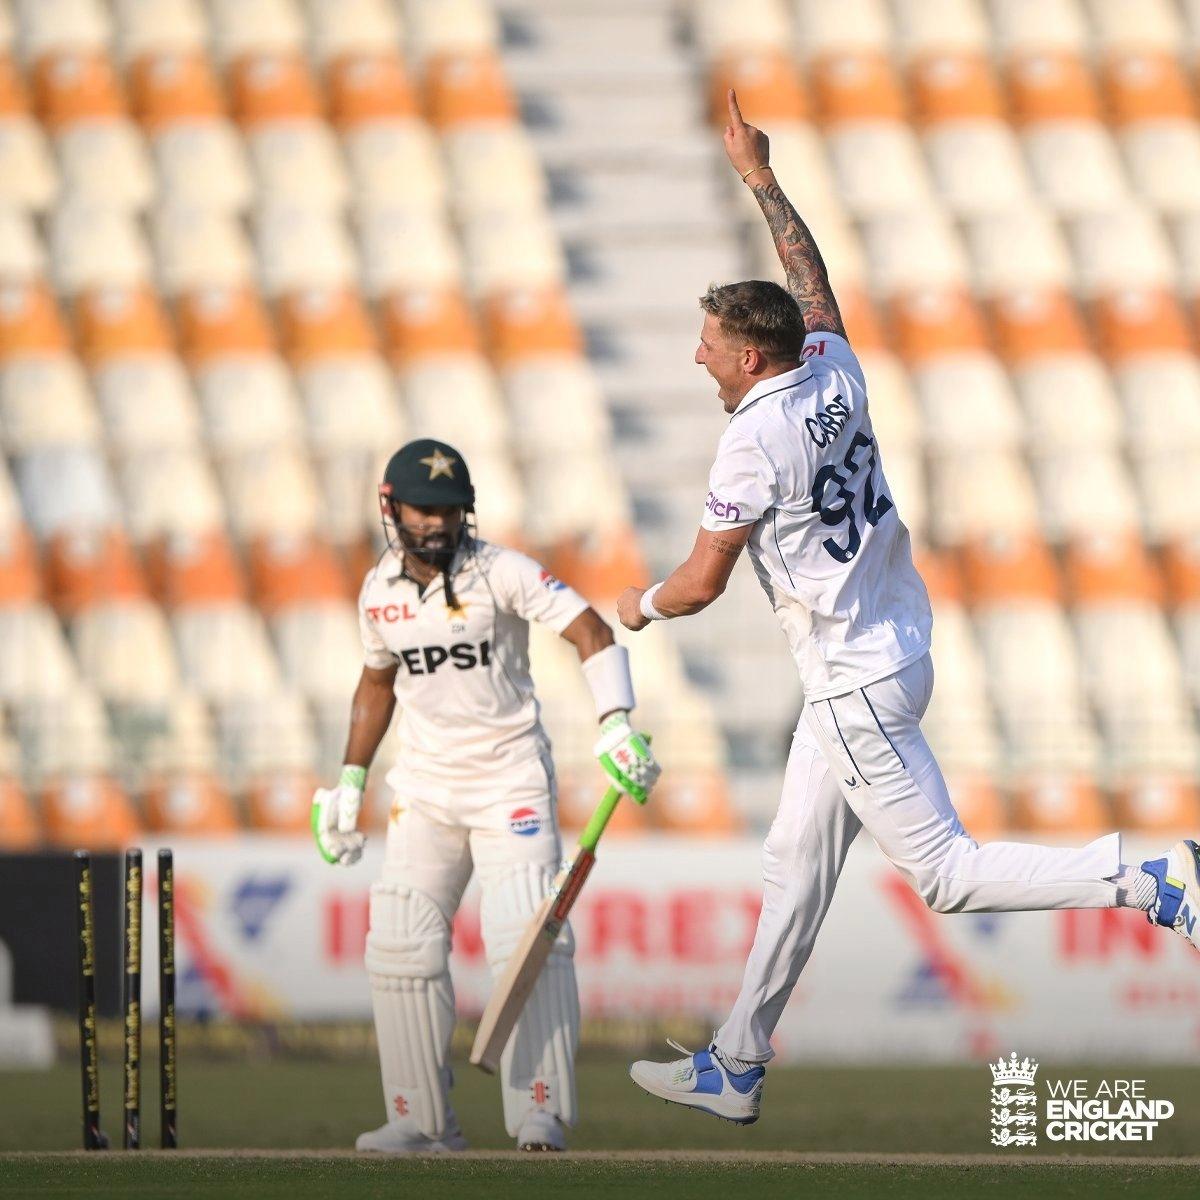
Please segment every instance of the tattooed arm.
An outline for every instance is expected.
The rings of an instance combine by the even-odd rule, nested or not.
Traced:
[[[736,561],[747,542],[754,526],[750,523],[716,532],[701,528],[690,556],[665,579],[654,596],[654,607],[666,616],[672,617],[690,615],[700,611],[717,599],[724,591]],[[618,615],[626,628],[639,629],[649,623],[638,608],[644,589],[628,588],[618,600]]]
[[[744,122],[732,88],[728,95],[730,122],[725,131],[724,142],[731,163],[751,189],[763,212],[774,239],[776,249],[784,269],[789,291],[799,304],[807,332],[829,331],[846,337],[839,309],[831,288],[826,267],[811,233],[780,187],[769,165],[769,140],[762,131]]]

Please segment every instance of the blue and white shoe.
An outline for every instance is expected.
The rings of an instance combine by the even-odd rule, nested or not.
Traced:
[[[1200,868],[1200,845],[1190,839],[1177,842],[1164,857],[1143,862],[1142,869],[1156,878],[1159,894],[1147,915],[1151,923],[1171,928],[1189,941],[1196,949],[1200,950]]]
[[[758,1120],[765,1068],[758,1064],[742,1074],[732,1074],[722,1065],[713,1052],[713,1047],[693,1053],[669,1039],[669,1044],[688,1057],[664,1063],[641,1060],[630,1065],[630,1077],[649,1094],[670,1102],[693,1108],[738,1124],[749,1125]]]

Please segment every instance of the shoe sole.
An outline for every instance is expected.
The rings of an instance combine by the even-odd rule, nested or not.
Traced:
[[[1185,898],[1189,903],[1195,915],[1200,919],[1200,864],[1197,860],[1197,852],[1190,840],[1184,839],[1175,847],[1184,863],[1182,867]],[[1200,953],[1200,934],[1193,936],[1184,931],[1184,936],[1195,949]]]
[[[652,1096],[688,1109],[693,1109],[737,1125],[745,1126],[753,1124],[760,1118],[757,1112],[752,1115],[735,1115],[717,1110],[704,1104],[695,1103],[681,1097],[679,1093],[669,1094],[652,1081],[638,1078],[632,1065],[629,1070],[630,1077],[635,1084]]]

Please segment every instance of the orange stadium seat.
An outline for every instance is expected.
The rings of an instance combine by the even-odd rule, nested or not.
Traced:
[[[483,341],[474,312],[461,290],[452,288],[415,290],[388,297],[381,306],[381,322],[388,354],[397,366],[407,365],[424,358],[446,355],[474,355],[482,352]]]
[[[253,595],[259,607],[268,614],[295,603],[328,600],[345,600],[353,597],[353,592],[343,564],[330,545],[314,535],[278,534],[256,540],[249,548],[249,568]]]
[[[955,773],[947,776],[947,784],[952,803],[967,833],[977,839],[994,837],[1010,827],[1004,800],[992,779],[985,775],[971,775],[963,773]]]
[[[351,288],[336,289],[311,289],[285,296],[277,306],[278,327],[284,353],[296,368],[323,358],[376,353],[378,346],[375,332],[368,313],[357,291]]]
[[[0,527],[0,606],[22,605],[39,599],[42,591],[36,549],[32,535],[23,525],[14,523]]]
[[[954,120],[1003,120],[1006,116],[1005,101],[996,73],[989,60],[981,53],[951,53],[925,54],[910,66],[909,78],[914,114],[918,122],[932,124]]]
[[[258,293],[251,286],[206,288],[180,297],[176,309],[176,319],[183,356],[194,370],[215,359],[230,355],[269,354],[276,352],[275,338],[268,313]]]
[[[277,772],[252,780],[247,789],[247,813],[250,827],[259,831],[283,833],[300,833],[309,831],[311,802],[313,793],[320,784],[315,775],[307,770]]]
[[[147,828],[152,831],[200,836],[227,835],[236,832],[239,827],[237,814],[228,791],[221,782],[210,774],[194,772],[184,772],[167,778],[154,778],[148,781],[144,790],[144,808]]]
[[[582,355],[585,351],[583,337],[572,311],[565,291],[558,286],[537,289],[517,288],[491,294],[485,302],[483,318],[489,352],[494,362],[501,367],[518,361],[545,355]]]
[[[128,796],[116,781],[106,775],[85,775],[58,777],[45,786],[41,795],[41,808],[46,835],[52,843],[62,846],[85,845],[95,850],[119,848],[133,840],[140,831],[138,819]]]
[[[1162,575],[1137,533],[1106,532],[1088,538],[1076,540],[1067,546],[1064,568],[1068,591],[1073,602],[1079,604],[1113,601],[1133,601],[1161,605],[1165,599]]]
[[[170,353],[174,348],[173,333],[168,319],[154,291],[149,286],[135,287],[103,288],[83,293],[75,300],[74,313],[80,353],[92,370],[98,369],[113,359],[142,354]]]
[[[242,600],[246,593],[241,566],[224,530],[214,530],[206,534],[179,534],[159,539],[147,549],[147,574],[154,594],[167,609]]]
[[[1111,819],[1104,798],[1092,778],[1054,775],[1024,781],[1015,788],[1012,808],[1013,824],[1018,830],[1051,834],[1086,834],[1103,832],[1111,827]]]
[[[965,291],[929,290],[899,295],[891,304],[890,313],[893,341],[909,366],[949,354],[990,351],[985,321],[977,305]]]
[[[1058,571],[1052,554],[1040,535],[1031,533],[1024,536],[1000,535],[971,543],[961,549],[961,563],[966,592],[973,607],[1018,600],[1055,601],[1060,599],[1061,589]]]
[[[28,113],[30,108],[28,92],[22,75],[10,54],[0,52],[0,115],[8,116]]]
[[[1116,822],[1120,827],[1158,833],[1191,833],[1200,821],[1200,794],[1193,779],[1164,776],[1149,773],[1116,787],[1114,798]]]
[[[720,129],[728,124],[727,92],[731,88],[736,90],[740,110],[748,123],[768,127],[779,123],[803,121],[809,117],[809,106],[798,70],[792,58],[781,50],[761,49],[727,54],[712,66],[709,82],[709,113],[711,122]]]
[[[229,73],[229,92],[233,115],[242,125],[250,127],[265,122],[300,118],[320,120],[323,114],[320,94],[306,59],[298,54],[264,52],[241,57],[231,65]]]
[[[989,306],[992,329],[999,352],[1011,367],[1050,355],[1087,354],[1092,352],[1087,330],[1076,302],[1066,292],[1052,290],[1014,292],[998,297]]]
[[[1192,121],[1197,117],[1196,98],[1188,78],[1176,57],[1161,51],[1134,48],[1130,50],[1109,55],[1103,63],[1102,72],[1105,94],[1113,121],[1119,125],[1149,120],[1179,119]]]
[[[1131,290],[1117,292],[1100,298],[1094,303],[1092,316],[1101,351],[1113,362],[1145,355],[1167,352],[1190,354],[1194,352],[1194,339],[1186,314],[1175,296],[1165,291]]]
[[[1018,56],[1008,64],[1007,79],[1013,114],[1018,124],[1032,124],[1046,121],[1067,120],[1100,121],[1103,115],[1100,95],[1090,69],[1082,58],[1068,51],[1047,51]]]
[[[613,601],[628,586],[649,586],[651,579],[635,531],[623,525],[615,525],[611,528],[598,530],[564,539],[551,548],[547,558],[547,565],[551,572],[595,603]]]
[[[36,109],[39,116],[51,132],[57,132],[78,121],[125,116],[125,105],[119,81],[113,63],[105,54],[95,51],[63,50],[46,55],[35,64],[32,83]]]
[[[487,49],[436,54],[426,64],[423,82],[424,107],[429,120],[440,129],[480,121],[514,121],[518,118],[517,106],[502,65],[495,52]]]
[[[837,300],[847,334],[858,355],[879,353],[890,349],[880,316],[868,293],[862,287],[851,286],[838,286]]]
[[[225,117],[225,105],[221,87],[208,56],[200,50],[169,51],[141,56],[132,63],[127,76],[133,116],[151,133],[182,121],[208,120]]]
[[[145,597],[146,587],[141,567],[123,528],[113,526],[105,529],[68,530],[54,535],[46,549],[45,576],[48,598],[61,613],[70,614],[100,601]]]
[[[409,77],[402,56],[397,52],[348,54],[338,58],[328,67],[328,88],[330,111],[334,123],[345,130],[368,121],[409,119],[419,116],[419,108],[415,89]]]
[[[904,122],[908,116],[902,84],[889,57],[881,53],[861,51],[823,56],[814,61],[811,70],[811,86],[819,116],[827,125],[849,121],[881,121]]]
[[[1162,564],[1169,600],[1174,607],[1200,605],[1200,534],[1180,539],[1164,547]]]
[[[727,781],[722,771],[684,770],[672,772],[669,780],[663,779],[662,794],[656,789],[652,816],[657,827],[667,830],[714,837],[725,836],[741,831],[742,823],[730,798]]]
[[[32,807],[18,781],[6,775],[0,777],[0,849],[7,851],[27,851],[37,848],[41,840],[41,831]]]
[[[0,285],[0,361],[31,355],[62,353],[70,348],[69,336],[53,294],[45,283],[39,282],[6,282]]]

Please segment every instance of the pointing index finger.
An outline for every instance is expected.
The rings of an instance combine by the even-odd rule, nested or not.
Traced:
[[[730,88],[727,97],[731,122],[735,128],[744,125],[744,121],[739,107],[734,89]]]

